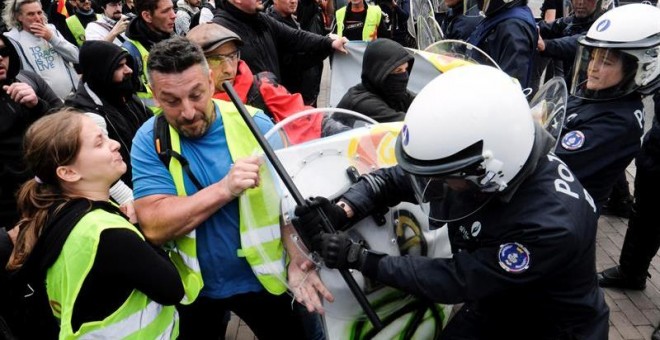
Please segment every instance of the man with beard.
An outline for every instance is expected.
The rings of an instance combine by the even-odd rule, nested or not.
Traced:
[[[362,65],[361,83],[350,88],[337,105],[338,108],[353,110],[366,115],[380,122],[387,122],[402,121],[415,95],[407,90],[408,79],[414,62],[414,57],[400,44],[389,39],[378,39],[369,44],[365,50]],[[350,121],[344,124],[351,125]]]
[[[281,78],[279,54],[284,51],[292,53],[302,52],[307,54],[310,59],[321,61],[331,54],[334,49],[346,53],[343,46],[348,40],[344,38],[331,38],[296,29],[290,28],[265,14],[261,13],[263,6],[260,0],[217,0],[218,9],[213,21],[239,35],[244,44],[241,50],[241,57],[255,74],[264,71],[270,71],[279,79]]]
[[[140,0],[135,2],[135,6],[138,14],[136,18],[131,21],[125,34],[128,39],[123,43],[122,47],[127,50],[134,60],[135,64],[133,68],[133,79],[139,89],[137,94],[144,104],[148,106],[153,110],[156,106],[153,101],[151,91],[147,85],[148,83],[146,72],[147,67],[146,63],[151,47],[155,44],[172,36],[175,24],[176,14],[171,0]]]
[[[34,176],[26,170],[22,160],[22,152],[23,136],[29,125],[45,114],[51,109],[59,107],[62,103],[45,81],[36,73],[21,69],[21,63],[16,50],[7,37],[0,35],[0,84],[3,88],[0,92],[0,142],[0,195],[0,227],[12,228],[18,219],[15,193],[22,183]]]
[[[182,37],[173,37],[154,46],[148,60],[150,86],[163,111],[161,115],[152,118],[141,127],[134,138],[131,153],[136,211],[145,237],[154,244],[171,243],[176,249],[170,255],[180,272],[187,295],[180,307],[180,339],[224,339],[225,329],[221,322],[228,309],[237,314],[261,340],[304,339],[302,322],[292,309],[292,299],[287,295],[286,278],[297,287],[296,297],[307,303],[309,310],[320,308],[319,294],[332,299],[315,271],[303,272],[303,264],[312,264],[293,246],[288,246],[284,254],[284,245],[291,240],[292,226],[280,226],[279,207],[276,213],[269,213],[268,208],[280,206],[277,189],[269,177],[260,157],[254,156],[254,151],[261,148],[232,103],[212,99],[214,82],[205,57],[199,46]],[[272,127],[272,121],[259,110],[249,108],[260,131],[264,133]],[[160,143],[168,138],[171,143]],[[168,160],[164,159],[165,154],[171,155]]]
[[[82,71],[82,77],[77,92],[66,100],[65,104],[73,107],[83,112],[93,113],[97,115],[92,117],[98,124],[107,129],[107,133],[110,139],[116,140],[122,146],[119,150],[123,159],[129,160],[133,137],[142,124],[154,115],[139,99],[134,91],[132,80],[132,57],[120,47],[106,41],[89,41],[84,43],[80,50],[80,67]],[[127,216],[132,217],[132,187],[131,164],[127,162],[127,170],[122,176],[120,182],[111,188],[111,196],[128,211]]]
[[[120,47],[126,39],[123,35],[130,21],[128,17],[122,15],[122,0],[100,0],[99,4],[103,10],[103,16],[99,19],[87,25],[85,32],[86,40],[103,40],[111,42]]]
[[[74,0],[78,3],[74,14],[66,19],[66,24],[68,29],[75,40],[70,42],[75,44],[80,47],[85,40],[85,29],[89,23],[99,20],[102,16],[95,13],[91,5],[91,0]]]

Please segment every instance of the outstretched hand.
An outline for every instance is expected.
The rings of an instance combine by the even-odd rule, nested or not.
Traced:
[[[309,312],[316,312],[320,314],[324,313],[322,298],[330,302],[334,302],[334,297],[323,283],[320,278],[314,264],[310,260],[306,260],[300,263],[290,263],[288,269],[288,282],[297,301],[306,307]]]
[[[332,45],[333,49],[334,49],[345,54],[348,54],[348,51],[346,50],[344,45],[350,41],[345,37],[338,37],[334,38],[332,36],[330,37],[334,39],[333,40]]]

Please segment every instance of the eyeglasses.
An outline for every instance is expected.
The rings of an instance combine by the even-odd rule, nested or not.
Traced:
[[[5,46],[0,48],[0,56],[2,57],[6,57],[10,56],[10,52],[9,48]]]
[[[223,65],[230,62],[233,63],[237,62],[240,57],[240,52],[241,51],[237,50],[233,52],[228,54],[218,54],[206,56],[207,62],[212,66],[218,66]]]

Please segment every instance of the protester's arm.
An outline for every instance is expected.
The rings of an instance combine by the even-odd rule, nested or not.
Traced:
[[[58,108],[62,106],[63,102],[55,93],[47,82],[38,74],[34,72],[25,70],[21,72],[29,76],[36,86],[34,89],[37,96],[38,96],[39,100],[44,102],[42,108],[43,112],[51,111]]]
[[[61,55],[63,59],[69,62],[76,64],[78,63],[79,52],[78,47],[63,38],[57,29],[53,25],[48,25],[48,27],[51,31],[52,35],[50,39],[47,39],[57,52],[57,53]]]
[[[0,271],[3,271],[8,261],[13,250],[14,245],[18,232],[18,228],[14,228],[8,232],[4,227],[0,227]]]
[[[333,296],[321,280],[314,264],[307,256],[305,252],[300,247],[304,247],[301,240],[296,241],[297,234],[292,225],[290,224],[282,226],[282,239],[290,260],[288,266],[288,283],[297,301],[305,306],[309,312],[317,312],[323,314],[324,311],[321,298],[331,302],[335,301]]]
[[[258,186],[258,172],[260,161],[257,157],[250,157],[245,159],[237,160],[225,177],[192,195],[186,196],[165,195],[161,194],[151,195],[136,199],[134,206],[137,213],[139,223],[145,235],[152,243],[159,244],[186,235],[207,219],[223,206],[239,196],[244,190]]]
[[[95,266],[102,268],[105,275],[128,283],[157,303],[165,305],[174,305],[182,299],[184,291],[181,279],[176,269],[163,250],[153,247],[139,237],[137,233],[127,229],[114,228],[107,229],[101,233]]]
[[[377,28],[377,38],[390,38],[392,37],[392,33],[388,26],[386,25],[385,20],[385,13],[383,13],[383,15],[381,19]],[[390,21],[394,18],[389,18]]]

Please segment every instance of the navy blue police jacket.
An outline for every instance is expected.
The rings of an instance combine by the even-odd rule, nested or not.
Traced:
[[[474,214],[447,224],[453,257],[449,259],[414,256],[385,256],[372,267],[364,266],[363,274],[381,282],[435,302],[450,304],[464,302],[481,315],[480,330],[486,339],[607,339],[609,310],[604,300],[603,292],[597,285],[595,265],[595,246],[597,222],[596,208],[591,198],[576,178],[558,157],[551,153],[541,157],[535,169],[520,185],[506,203],[496,197]],[[393,167],[376,171],[370,180],[360,181],[342,197],[360,214],[367,213],[379,204],[395,205],[401,200],[415,202],[410,182],[401,168]]]
[[[617,178],[631,162],[640,150],[644,124],[644,108],[639,94],[632,94],[623,98],[601,101],[586,100],[573,96],[569,98],[564,126],[555,152],[569,167],[594,199],[599,210],[607,199]]]

